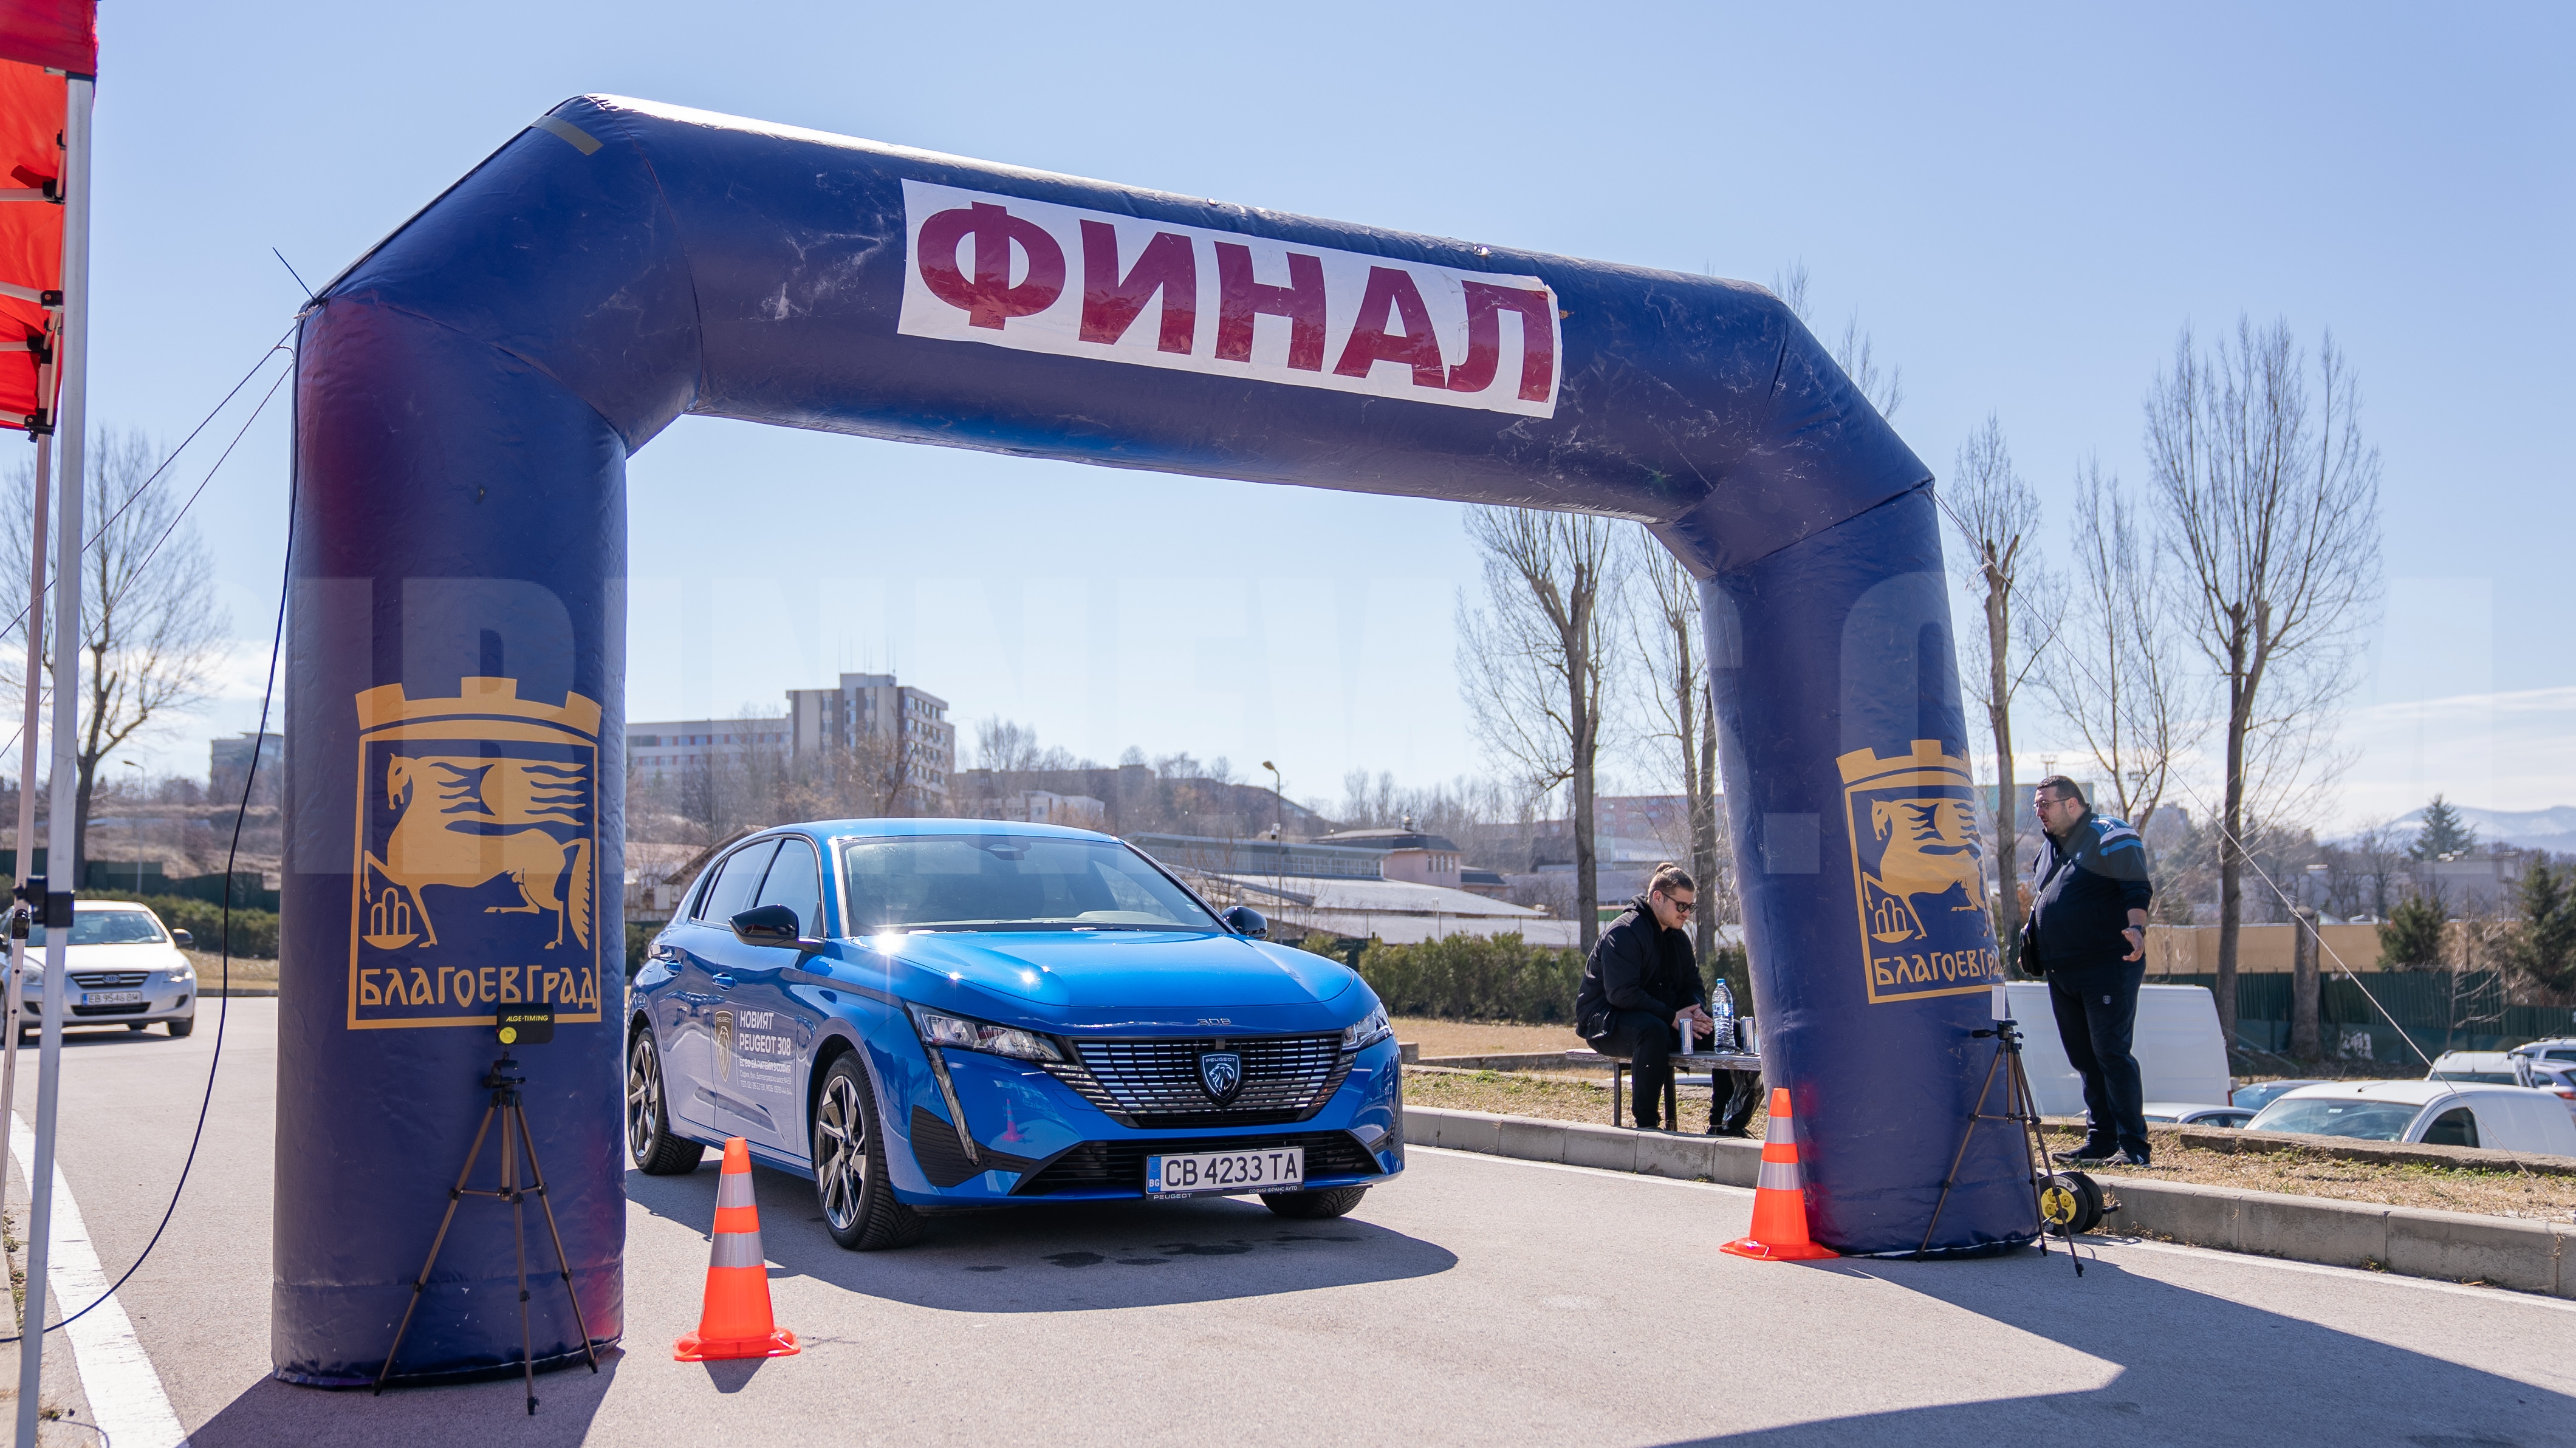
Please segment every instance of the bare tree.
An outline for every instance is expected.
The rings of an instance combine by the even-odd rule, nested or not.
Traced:
[[[1704,962],[1713,956],[1717,910],[1717,786],[1713,719],[1705,657],[1701,650],[1701,614],[1696,581],[1665,548],[1640,529],[1630,532],[1628,577],[1640,584],[1631,621],[1638,653],[1653,673],[1644,694],[1648,701],[1646,740],[1654,744],[1652,769],[1678,784],[1686,802],[1689,865],[1708,903],[1695,917],[1697,951]]]
[[[1889,367],[1883,373],[1875,360],[1871,337],[1859,328],[1857,307],[1847,318],[1840,338],[1832,350],[1835,361],[1869,402],[1886,418],[1892,419],[1903,400],[1901,368]],[[1802,260],[1791,264],[1775,276],[1773,290],[1802,322],[1813,326],[1809,300],[1809,274]]]
[[[2372,623],[2379,582],[2378,453],[2362,439],[2356,383],[2329,333],[2320,343],[2311,395],[2308,360],[2282,321],[2259,330],[2241,317],[2234,335],[2203,351],[2187,327],[2179,336],[2171,370],[2157,378],[2145,402],[2146,441],[2162,515],[2161,546],[2180,571],[2191,631],[2225,687],[2224,789],[2219,821],[2220,928],[2216,994],[2225,1038],[2234,1041],[2238,952],[2250,782],[2259,784],[2266,815],[2277,820],[2297,809],[2301,788],[2314,788],[2326,759],[2332,707],[2352,684],[2348,663],[2361,631]]]
[[[2017,800],[2011,721],[2012,704],[2047,646],[2055,627],[2054,609],[2037,609],[2037,632],[2016,636],[2014,624],[2028,593],[2046,586],[2032,557],[2040,514],[2038,500],[2014,468],[1998,419],[1992,413],[1959,449],[1953,479],[1942,495],[1948,516],[1966,551],[1963,582],[1981,602],[1985,628],[1969,636],[1971,655],[1982,655],[1983,668],[1964,671],[1967,693],[1985,708],[1996,756],[1995,860],[1999,917],[1996,934],[2008,966],[2016,963],[2022,908],[2019,898]]]
[[[1485,746],[1514,765],[1534,794],[1565,787],[1569,792],[1575,839],[1576,909],[1580,942],[1587,952],[1597,935],[1598,882],[1595,877],[1595,771],[1603,740],[1605,702],[1616,666],[1610,645],[1618,603],[1619,524],[1589,515],[1503,507],[1476,507],[1468,511],[1467,530],[1484,557],[1484,608],[1470,608],[1462,593],[1458,609],[1459,671],[1475,734]]]
[[[211,561],[185,513],[185,502],[166,480],[146,486],[163,458],[144,433],[101,428],[91,449],[83,515],[92,520],[82,558],[81,717],[76,751],[75,854],[68,877],[77,883],[87,857],[86,835],[101,768],[130,740],[203,703],[210,696],[229,624],[215,602]],[[31,464],[15,468],[8,500],[8,554],[22,597],[30,563],[34,478]],[[6,634],[23,651],[23,623]],[[48,651],[44,667],[50,681],[57,663]]]
[[[2074,593],[2051,664],[2038,677],[2060,715],[2081,736],[2102,776],[2109,780],[2119,816],[2145,833],[2170,783],[2184,724],[2194,715],[2196,696],[2172,658],[2175,606],[2154,548],[2116,478],[2104,481],[2097,462],[2088,459],[2078,476],[2071,544],[2076,560]]]

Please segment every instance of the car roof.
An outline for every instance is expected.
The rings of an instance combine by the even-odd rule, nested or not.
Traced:
[[[2143,1104],[2142,1110],[2153,1113],[2180,1114],[2207,1111],[2241,1111],[2248,1108],[2230,1106],[2219,1103],[2148,1102]]]
[[[138,902],[83,900],[75,900],[75,909],[82,912],[127,912],[152,913],[149,907]]]
[[[2530,1053],[2548,1048],[2576,1050],[2576,1037],[2559,1037],[2536,1040],[2511,1048],[2507,1055]]]
[[[799,831],[827,838],[912,837],[970,834],[1094,840],[1111,840],[1115,837],[1095,831],[1046,824],[954,818],[862,818],[801,822],[777,827],[777,831]]]
[[[2304,1087],[2275,1098],[2274,1105],[2282,1101],[2348,1098],[2424,1106],[2438,1099],[2506,1094],[2521,1096],[2536,1094],[2528,1088],[2482,1083],[2460,1083],[2431,1080],[2400,1080],[2392,1081],[2336,1082]]]
[[[2511,1070],[2511,1053],[2497,1051],[2458,1051],[2445,1051],[2435,1059],[2433,1070]]]

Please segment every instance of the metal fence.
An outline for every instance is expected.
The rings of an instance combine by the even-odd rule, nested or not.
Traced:
[[[2399,1027],[2428,1056],[2447,1050],[2502,1050],[2534,1039],[2576,1034],[2576,1012],[2567,1007],[2509,1004],[2504,977],[2495,971],[2393,971],[2368,973],[2363,979],[2389,1016],[2374,1010],[2359,983],[2331,975],[2320,982],[2319,1010],[2321,1045],[2329,1056],[2372,1059],[2399,1065],[2416,1059],[2400,1038]],[[2238,1038],[2241,1045],[2273,1052],[2286,1052],[2290,1042],[2292,976],[2284,972],[2240,973],[2237,980]],[[2151,983],[2201,986],[2215,991],[2214,974],[2152,976]]]

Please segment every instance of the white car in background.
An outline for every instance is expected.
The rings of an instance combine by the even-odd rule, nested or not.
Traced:
[[[2304,1087],[2275,1099],[2253,1118],[2246,1129],[2378,1141],[2475,1147],[2576,1157],[2576,1120],[2554,1093],[2512,1085],[2464,1084],[2442,1080],[2337,1082]]]
[[[170,932],[147,906],[125,902],[78,900],[67,944],[66,965],[70,983],[63,1020],[66,1027],[121,1027],[137,1033],[158,1022],[176,1039],[192,1032],[199,991],[194,969],[180,948],[193,943],[186,932]],[[20,1028],[22,1041],[32,1038],[40,1026],[45,991],[49,986],[44,967],[45,929],[32,928],[27,951],[27,975]]]

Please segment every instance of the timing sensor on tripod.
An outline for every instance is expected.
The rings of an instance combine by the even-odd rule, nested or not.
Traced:
[[[526,1044],[548,1044],[554,1039],[555,1009],[552,1004],[517,1003],[497,1005],[495,1013],[495,1025],[498,1042],[505,1047]]]

